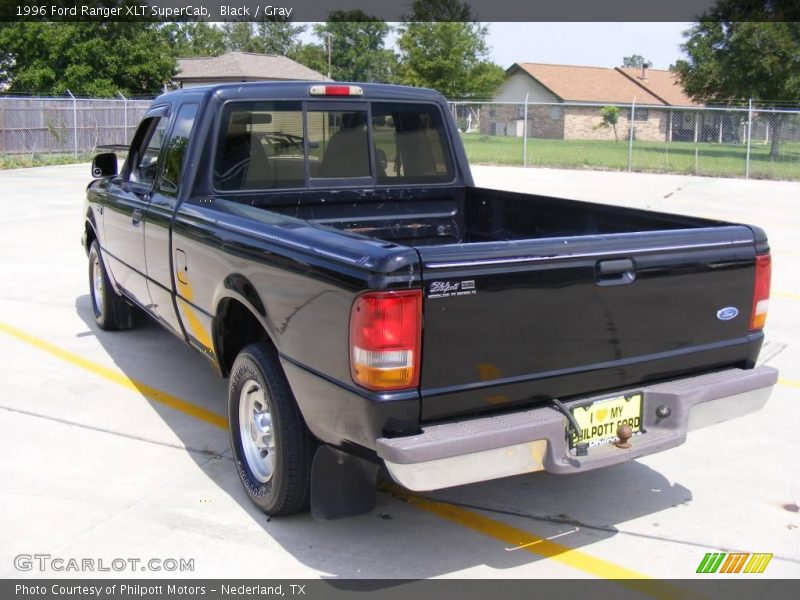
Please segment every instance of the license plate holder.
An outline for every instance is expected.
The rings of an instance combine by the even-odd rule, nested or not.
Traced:
[[[583,435],[580,443],[592,448],[608,444],[617,439],[616,432],[620,424],[627,424],[631,429],[634,437],[644,433],[642,423],[643,395],[640,391],[607,398],[571,406],[569,410],[579,425]],[[577,439],[573,432],[568,427],[567,432],[570,450],[577,446]]]

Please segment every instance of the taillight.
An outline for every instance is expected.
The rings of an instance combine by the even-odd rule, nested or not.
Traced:
[[[767,254],[756,256],[756,263],[755,278],[753,300],[753,305],[750,323],[750,330],[755,330],[763,328],[765,324],[769,305],[769,297],[771,277],[771,256]]]
[[[356,383],[373,390],[394,390],[416,387],[419,382],[422,309],[422,297],[421,290],[365,293],[356,299],[351,310],[350,329],[350,356],[352,377]]]

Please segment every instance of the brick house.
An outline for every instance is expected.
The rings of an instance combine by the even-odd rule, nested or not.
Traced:
[[[600,110],[603,105],[620,105],[620,116],[617,128],[618,135],[622,138],[629,136],[630,106],[635,99],[635,135],[638,140],[659,141],[680,139],[695,128],[694,123],[699,114],[694,111],[681,111],[669,110],[673,106],[700,107],[684,94],[674,74],[669,71],[649,69],[610,68],[532,63],[516,63],[506,70],[506,79],[493,97],[492,102],[511,102],[516,104],[490,104],[481,110],[480,131],[485,134],[523,136],[524,108],[522,104],[528,96],[528,137],[576,140],[613,140],[613,130],[597,127],[601,123]]]

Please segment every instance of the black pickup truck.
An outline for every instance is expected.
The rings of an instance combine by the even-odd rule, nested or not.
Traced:
[[[759,227],[475,187],[455,122],[444,99],[434,91],[395,86],[292,82],[219,85],[171,92],[156,99],[137,129],[121,171],[114,154],[98,154],[91,167],[95,180],[88,186],[83,242],[89,257],[89,282],[97,324],[104,329],[128,329],[143,311],[201,353],[229,382],[228,413],[233,454],[247,494],[266,514],[283,515],[308,508],[323,518],[367,510],[374,499],[375,475],[380,465],[406,489],[430,490],[536,471],[570,474],[618,463],[680,445],[690,430],[756,411],[767,401],[778,371],[756,366],[768,304],[771,260],[766,235]]]

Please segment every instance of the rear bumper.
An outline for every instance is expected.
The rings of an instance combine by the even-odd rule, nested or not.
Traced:
[[[615,464],[678,446],[684,442],[688,431],[728,420],[757,411],[764,406],[778,378],[778,371],[770,367],[759,367],[751,370],[735,369],[574,400],[566,406],[639,391],[643,394],[642,416],[644,433],[631,439],[631,448],[622,449],[610,444],[590,449],[587,456],[578,456],[569,449],[566,437],[566,417],[549,406],[513,413],[462,420],[424,427],[421,434],[406,437],[377,439],[377,450],[395,481],[411,490],[425,491],[543,470],[560,474],[576,473]],[[655,412],[658,407],[670,408],[669,417],[659,418]]]

